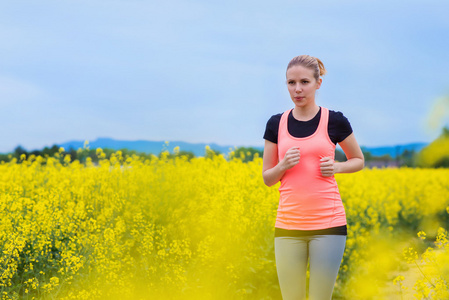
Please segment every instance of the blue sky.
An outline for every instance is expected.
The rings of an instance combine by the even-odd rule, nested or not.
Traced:
[[[240,146],[261,146],[266,123],[271,115],[282,112],[292,107],[285,83],[285,67],[295,55],[308,54],[320,58],[328,70],[317,96],[317,104],[342,112],[348,118],[361,145],[378,146],[432,141],[439,134],[443,125],[448,123],[447,115],[431,129],[425,124],[435,99],[449,95],[449,1],[263,1],[141,1],[135,0],[111,1],[24,1],[0,1],[0,67],[1,135],[0,152],[12,151],[19,144],[29,150],[73,140],[94,140],[100,136],[126,140],[178,140]]]

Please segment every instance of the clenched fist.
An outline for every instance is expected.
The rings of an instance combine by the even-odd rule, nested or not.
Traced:
[[[320,170],[323,177],[330,177],[334,175],[335,174],[335,170],[334,161],[331,157],[324,157],[320,159]]]
[[[293,147],[289,149],[288,149],[284,157],[281,162],[282,169],[286,170],[291,168],[298,164],[300,159],[300,151],[299,147]]]

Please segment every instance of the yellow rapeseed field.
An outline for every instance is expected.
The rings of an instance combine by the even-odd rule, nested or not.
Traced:
[[[138,156],[123,157],[119,150],[107,160],[101,149],[97,149],[99,163],[72,161],[62,148],[60,154],[53,157],[22,157],[20,163],[15,160],[0,165],[0,243],[2,253],[0,263],[2,299],[281,299],[274,260],[274,225],[278,200],[277,187],[265,187],[261,176],[262,160],[258,157],[247,163],[236,157],[226,158],[222,155],[189,159],[182,156],[169,157],[167,153],[160,158],[144,159]],[[397,169],[367,169],[354,174],[340,174],[336,176],[348,218],[348,236],[346,249],[334,294],[334,299],[448,299],[449,261],[449,247],[447,238],[449,195],[449,169],[417,169],[401,168]]]

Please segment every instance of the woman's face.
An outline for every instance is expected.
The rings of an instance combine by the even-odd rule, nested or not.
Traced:
[[[286,74],[288,90],[291,98],[295,106],[302,107],[312,104],[315,104],[315,91],[320,88],[322,80],[320,77],[318,82],[316,81],[313,75],[313,70],[298,65],[292,67],[288,69]]]

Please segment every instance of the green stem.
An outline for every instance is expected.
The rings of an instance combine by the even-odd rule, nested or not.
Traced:
[[[421,273],[429,283],[430,283],[433,288],[435,288],[435,286],[428,278],[424,273],[417,263],[416,264],[416,260],[414,261],[416,266],[417,266]]]

